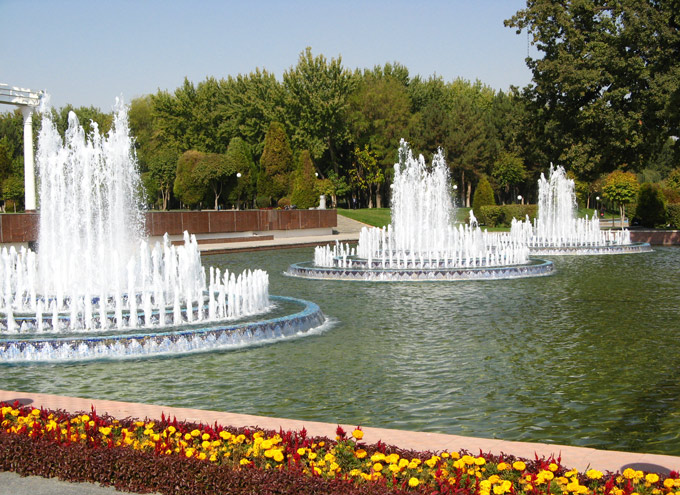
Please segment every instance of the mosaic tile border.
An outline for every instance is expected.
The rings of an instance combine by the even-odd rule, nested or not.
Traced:
[[[323,324],[326,318],[317,304],[309,301],[283,296],[270,296],[271,301],[289,302],[302,306],[302,310],[294,314],[272,319],[221,326],[213,324],[208,328],[200,328],[139,334],[55,338],[41,339],[14,339],[0,340],[0,364],[30,362],[66,362],[105,359],[123,359],[203,352],[232,348],[253,342],[279,339],[308,331]]]
[[[591,246],[566,246],[544,247],[529,247],[530,255],[540,255],[544,256],[563,255],[603,255],[628,254],[650,252],[654,251],[649,243],[631,243],[633,244],[615,245]]]
[[[384,282],[412,281],[416,282],[470,280],[489,280],[547,276],[554,273],[554,266],[551,261],[543,260],[532,260],[528,264],[494,267],[446,268],[422,269],[373,269],[359,268],[321,267],[315,266],[312,261],[298,263],[290,265],[285,275],[309,279]]]

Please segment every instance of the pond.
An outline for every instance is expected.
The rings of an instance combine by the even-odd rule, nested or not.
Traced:
[[[0,388],[6,389],[217,410],[251,414],[522,441],[535,441],[610,449],[680,455],[680,247],[656,247],[653,253],[609,256],[553,257],[557,273],[549,277],[509,280],[417,283],[373,283],[303,280],[282,275],[290,263],[313,259],[313,248],[204,256],[204,264],[239,271],[246,268],[262,268],[270,273],[270,293],[315,301],[332,322],[321,330],[297,339],[227,351],[140,360],[0,366]]]

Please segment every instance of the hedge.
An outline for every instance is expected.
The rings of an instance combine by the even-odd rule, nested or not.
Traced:
[[[512,205],[492,206],[482,206],[477,217],[479,222],[489,227],[493,227],[504,226],[509,227],[513,218],[520,220],[524,220],[528,214],[531,222],[536,218],[538,211],[538,206],[533,204],[510,204]]]
[[[669,223],[677,228],[680,228],[680,204],[676,203],[677,204],[667,204],[667,212]]]

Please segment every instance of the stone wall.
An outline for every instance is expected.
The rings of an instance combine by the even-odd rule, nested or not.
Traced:
[[[225,210],[223,211],[200,211],[146,212],[146,229],[149,236],[161,236],[166,233],[173,235],[182,234],[185,230],[193,234],[233,233],[242,232],[264,232],[278,230],[289,230],[327,228],[337,227],[337,210]],[[37,240],[39,214],[34,213],[0,214],[0,243],[12,243],[31,242]]]

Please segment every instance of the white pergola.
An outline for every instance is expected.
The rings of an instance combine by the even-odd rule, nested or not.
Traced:
[[[9,86],[5,84],[0,83],[0,104],[7,104],[21,107],[24,120],[24,175],[25,197],[25,211],[36,211],[35,171],[33,147],[32,126],[32,114],[40,104],[41,100],[45,94],[43,91],[34,91],[29,89]]]

